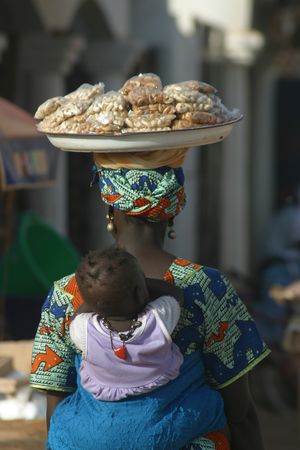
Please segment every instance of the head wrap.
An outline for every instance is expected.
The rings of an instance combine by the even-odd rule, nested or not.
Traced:
[[[95,167],[98,176],[102,199],[105,203],[123,211],[129,215],[142,217],[152,222],[157,222],[170,219],[177,215],[185,207],[186,197],[184,191],[184,176],[182,168],[161,167],[155,170],[147,169],[114,169],[99,167]]]

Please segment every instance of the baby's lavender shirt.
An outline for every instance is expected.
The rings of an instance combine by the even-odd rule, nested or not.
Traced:
[[[143,394],[163,385],[178,376],[180,367],[183,361],[183,357],[177,345],[173,343],[165,326],[158,315],[150,308],[145,310],[144,314],[138,319],[142,321],[142,326],[130,340],[126,341],[127,358],[124,360],[117,357],[112,349],[109,331],[100,323],[96,315],[91,316],[87,325],[86,355],[82,360],[80,372],[82,386],[96,398],[100,400],[115,401],[134,395]],[[115,348],[123,344],[115,333],[112,340]]]

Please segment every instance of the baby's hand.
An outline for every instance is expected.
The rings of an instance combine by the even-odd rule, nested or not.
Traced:
[[[93,310],[87,303],[83,302],[75,312],[71,318],[72,321],[77,315],[78,315],[82,313],[89,313],[94,312]]]
[[[163,280],[156,279],[146,278],[146,283],[149,291],[150,297],[150,301],[154,300],[159,297],[165,295],[171,296],[175,298],[179,303],[181,305],[183,305],[184,301],[184,293],[182,289],[172,284],[168,283]]]

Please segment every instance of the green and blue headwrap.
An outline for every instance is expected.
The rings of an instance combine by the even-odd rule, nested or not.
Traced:
[[[129,215],[142,217],[152,222],[157,222],[170,219],[177,215],[184,208],[186,201],[186,197],[184,191],[184,176],[182,168],[161,167],[157,169],[112,169],[100,167],[94,167],[98,176],[102,199],[105,203],[123,211]]]

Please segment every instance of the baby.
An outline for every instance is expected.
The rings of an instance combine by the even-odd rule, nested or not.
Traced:
[[[129,396],[143,394],[161,386],[178,376],[183,359],[180,349],[172,342],[171,335],[180,317],[180,305],[173,296],[163,295],[151,302],[145,277],[134,256],[119,248],[112,248],[102,251],[93,251],[83,258],[76,271],[76,280],[84,302],[70,324],[70,336],[76,347],[80,350],[82,357],[80,369],[81,385],[98,400],[117,401]],[[166,284],[157,280],[157,284],[162,287],[161,292],[169,290]]]

